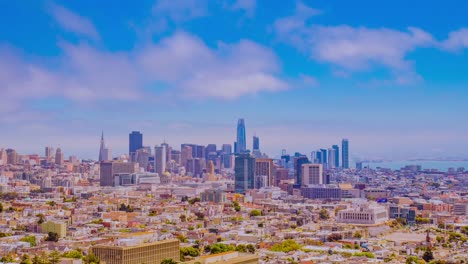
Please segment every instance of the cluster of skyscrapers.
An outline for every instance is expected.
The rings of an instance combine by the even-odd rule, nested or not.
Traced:
[[[233,177],[235,181],[234,192],[243,193],[249,189],[258,189],[263,187],[276,186],[283,180],[294,179],[294,188],[315,184],[329,184],[329,177],[325,172],[334,169],[349,169],[349,144],[347,139],[342,139],[341,150],[337,144],[328,149],[322,149],[312,152],[310,158],[300,153],[290,156],[284,152],[280,159],[273,160],[260,152],[260,138],[255,135],[252,142],[252,152],[247,148],[245,119],[239,119],[237,125],[237,134],[233,149],[231,144],[223,144],[219,150],[216,144],[201,145],[184,143],[180,145],[180,150],[173,149],[170,145],[165,142],[152,148],[143,144],[143,134],[138,131],[134,131],[129,134],[129,141],[128,164],[122,165],[117,165],[113,163],[110,149],[105,145],[104,137],[102,133],[99,159],[104,168],[109,167],[106,172],[101,170],[101,183],[108,186],[115,184],[113,178],[116,173],[134,173],[140,170],[156,173],[160,175],[171,174],[185,175],[199,178],[207,174],[214,174],[223,170],[234,171]],[[108,180],[103,179],[109,174]]]

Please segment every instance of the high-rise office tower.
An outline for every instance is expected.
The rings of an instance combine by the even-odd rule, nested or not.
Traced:
[[[140,148],[142,149],[138,149],[135,154],[135,160],[139,165],[139,167],[145,169],[146,172],[148,169],[150,154],[150,152],[148,152],[147,148]]]
[[[61,148],[57,148],[55,156],[55,164],[59,166],[62,166],[64,163],[64,155],[61,150]]]
[[[192,152],[193,154],[192,147],[188,144],[182,144],[181,151],[181,161],[180,165],[187,169],[187,164],[188,160],[192,159],[193,157]]]
[[[51,160],[53,159],[55,155],[54,148],[52,147],[46,147],[45,150],[45,157],[47,160]]]
[[[302,165],[310,163],[309,159],[304,155],[298,157],[294,157],[294,167],[295,179],[295,183],[296,187],[298,187],[302,186]]]
[[[255,136],[253,136],[253,148],[252,152],[253,156],[257,158],[261,157],[260,146],[260,142],[259,137]]]
[[[260,144],[259,137],[255,136],[253,136],[253,150],[260,150]]]
[[[191,174],[194,177],[198,177],[202,174],[204,169],[206,169],[206,160],[203,158],[192,158],[187,161],[187,172]]]
[[[328,151],[328,160],[327,162],[328,168],[335,168],[335,163],[336,165],[335,159],[336,155],[335,157],[335,149],[331,148],[329,148]]]
[[[303,186],[320,184],[325,184],[325,181],[323,175],[323,165],[321,164],[303,164],[302,167],[302,184]]]
[[[232,168],[231,158],[232,150],[232,145],[230,144],[223,144],[222,147],[222,151],[221,155],[223,164],[223,167],[228,169]]]
[[[265,158],[256,158],[255,161],[255,187],[258,188],[266,187],[275,185],[274,184],[274,174],[273,159]]]
[[[314,163],[321,164],[323,163],[322,152],[319,150],[315,152],[316,160],[315,159]]]
[[[17,152],[13,149],[6,149],[7,157],[6,161],[7,160],[6,164],[12,164],[14,165],[18,163],[18,156]]]
[[[321,153],[322,153],[321,158],[322,156],[322,163],[324,168],[327,168],[327,164],[328,160],[327,151],[326,149],[320,149]]]
[[[343,139],[342,142],[342,167],[346,169],[349,168],[349,143],[348,139]]]
[[[246,131],[244,118],[243,120],[242,118],[238,120],[237,129],[237,136],[235,153],[238,154],[243,152],[246,151]]]
[[[176,150],[172,150],[171,153],[171,157],[170,159],[174,161],[177,165],[181,165],[181,151]]]
[[[166,145],[162,144],[162,145],[158,147],[157,145],[155,148],[155,172],[161,175],[166,171]]]
[[[160,145],[163,146],[165,146],[166,152],[166,163],[170,161],[171,161],[171,156],[172,148],[168,143],[164,142]]]
[[[108,148],[107,148],[105,144],[103,132],[102,132],[100,145],[99,156],[99,161],[103,161],[112,160],[111,150]]]
[[[235,192],[245,194],[247,189],[254,189],[255,169],[255,159],[248,153],[241,153],[235,157]]]
[[[0,159],[2,162],[0,164],[5,165],[7,164],[7,154],[6,150],[2,148],[1,150],[0,148]]]
[[[143,146],[143,134],[138,131],[132,131],[129,135],[129,155],[132,156],[136,151],[137,150],[142,148]]]
[[[333,144],[332,149],[334,149],[334,153],[335,157],[334,159],[335,161],[335,165],[334,163],[335,168],[339,168],[340,166],[340,160],[339,162],[340,158],[339,147],[338,145],[334,145]]]
[[[225,154],[231,154],[232,152],[232,145],[230,144],[223,144],[222,147],[222,152]]]
[[[192,153],[193,157],[205,159],[206,153],[206,147],[202,145],[197,145],[196,144],[195,149],[192,149]]]
[[[205,158],[206,160],[210,160],[209,157],[214,158],[212,157],[218,156],[216,155],[217,149],[217,148],[216,144],[208,144],[205,149]],[[213,160],[212,158],[211,160]]]

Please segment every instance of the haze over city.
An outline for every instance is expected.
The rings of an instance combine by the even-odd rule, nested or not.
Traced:
[[[468,35],[465,11],[468,7],[466,1],[423,2],[411,1],[359,1],[359,9],[350,1],[177,1],[161,0],[111,5],[106,1],[5,1],[1,2],[0,31],[0,93],[0,145],[15,148],[23,153],[37,153],[46,145],[60,145],[65,152],[85,158],[95,158],[100,134],[104,129],[107,142],[116,154],[126,152],[126,138],[130,130],[139,130],[145,134],[145,145],[156,145],[165,141],[174,145],[189,142],[200,144],[234,142],[237,118],[246,118],[248,140],[255,134],[262,138],[262,150],[272,156],[278,156],[282,150],[307,152],[348,138],[352,141],[353,159],[389,158],[393,159],[467,157],[468,139],[468,124],[461,119],[468,111],[467,101]]]

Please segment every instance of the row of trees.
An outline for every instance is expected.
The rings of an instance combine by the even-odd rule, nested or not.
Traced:
[[[84,257],[81,250],[73,250],[61,254],[57,251],[53,251],[48,254],[44,252],[37,254],[32,257],[27,254],[22,255],[20,259],[20,264],[58,264],[62,257],[78,259],[82,259],[84,264],[100,264],[100,261],[98,257],[91,253]],[[0,262],[17,262],[12,255],[8,255],[1,258]]]

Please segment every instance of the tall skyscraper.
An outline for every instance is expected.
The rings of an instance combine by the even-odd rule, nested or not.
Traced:
[[[325,184],[324,178],[323,175],[323,165],[321,164],[303,164],[302,167],[302,184],[303,186],[320,184]]]
[[[45,150],[45,157],[47,160],[51,160],[53,159],[55,155],[54,148],[52,147],[46,147]]]
[[[294,166],[295,180],[295,184],[298,189],[301,185],[302,187],[302,165],[310,163],[309,158],[308,160],[307,156],[303,155],[304,156],[294,157]]]
[[[0,151],[0,158],[1,162],[0,164],[5,165],[7,164],[7,154],[6,150],[2,148]]]
[[[147,148],[140,148],[142,149],[138,149],[135,154],[135,160],[139,165],[139,167],[145,169],[146,172],[148,169],[150,154],[150,153]]]
[[[253,150],[260,150],[260,144],[259,137],[255,136],[253,136]]]
[[[102,132],[100,145],[99,156],[99,161],[103,161],[112,160],[111,150],[108,148],[107,148],[105,144],[103,132]]]
[[[231,144],[223,144],[222,147],[222,155],[223,167],[228,169],[232,168],[231,156],[232,152],[232,148]]]
[[[242,118],[238,120],[237,129],[237,136],[235,153],[238,154],[243,152],[246,151],[246,131],[244,118],[243,120]]]
[[[349,168],[349,143],[348,139],[343,139],[342,142],[342,167],[346,169]]]
[[[181,149],[181,161],[180,165],[187,169],[187,164],[188,160],[192,159],[193,157],[192,152],[193,154],[192,147],[188,144],[182,144]]]
[[[155,147],[155,172],[161,175],[166,171],[166,145],[163,144],[163,145]]]
[[[18,163],[18,156],[17,152],[13,149],[6,149],[7,157],[6,161],[7,160],[6,164],[12,164],[14,165]]]
[[[62,166],[64,163],[64,155],[61,150],[61,148],[57,148],[55,158],[55,164],[59,166]]]
[[[329,167],[327,166],[328,158],[327,153],[327,149],[320,149],[321,153],[322,153],[321,158],[322,156],[322,160],[321,164],[322,163],[324,168],[325,168]]]
[[[242,153],[235,157],[235,192],[245,194],[246,190],[250,189],[254,189],[255,173],[255,159],[250,154],[246,153]]]
[[[217,148],[216,144],[209,144],[206,146],[205,153],[205,159],[208,160],[209,160],[209,156],[214,157],[212,156],[216,156]]]
[[[137,150],[142,148],[143,146],[143,134],[138,131],[132,131],[129,135],[129,155],[132,156],[136,151]]]
[[[255,187],[258,188],[266,187],[275,185],[274,184],[274,174],[273,159],[265,158],[256,158],[255,161]]]
[[[328,150],[328,163],[327,161],[328,168],[335,168],[335,163],[336,165],[335,159],[336,155],[335,157],[335,150],[336,149],[330,148]]]
[[[339,168],[340,166],[340,160],[339,162],[340,158],[339,147],[338,145],[334,145],[333,144],[332,149],[334,149],[335,161],[335,165],[334,163],[335,168]]]
[[[254,157],[259,158],[261,157],[260,144],[260,142],[259,137],[255,136],[253,136],[253,148],[252,153]]]

